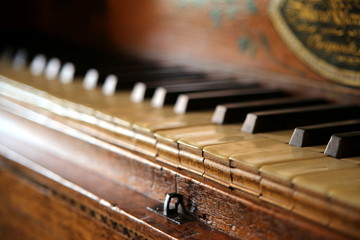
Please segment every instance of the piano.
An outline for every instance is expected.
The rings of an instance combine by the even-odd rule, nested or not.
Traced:
[[[154,0],[32,1],[13,0],[1,4],[3,9],[0,19],[1,38],[0,89],[0,239],[360,239],[360,234],[360,70],[360,14],[358,1],[290,0]]]

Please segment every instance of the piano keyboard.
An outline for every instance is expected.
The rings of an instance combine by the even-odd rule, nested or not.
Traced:
[[[78,71],[76,63],[67,62],[61,66],[60,60],[53,58],[46,62],[45,55],[32,54],[33,60],[27,64],[26,52],[22,49],[13,58],[12,64],[6,60],[2,61],[0,71],[1,75],[0,92],[3,97],[15,99],[46,110],[52,113],[89,124],[115,134],[117,139],[114,143],[128,149],[153,158],[162,163],[190,171],[227,187],[246,192],[268,202],[322,224],[354,236],[360,237],[360,169],[359,134],[360,110],[358,106],[329,103],[322,99],[305,99],[298,96],[291,96],[281,91],[227,80],[221,85],[217,80],[209,80],[204,74],[188,72],[180,68],[160,68],[154,64],[124,63],[125,67],[118,69],[101,67],[87,71]],[[1,108],[7,110],[6,101],[2,100]],[[128,90],[129,86],[135,86],[132,92]],[[112,70],[117,71],[114,75],[107,72]],[[102,75],[101,68],[105,71],[107,76]]]

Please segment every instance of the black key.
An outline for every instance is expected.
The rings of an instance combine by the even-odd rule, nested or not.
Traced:
[[[303,147],[319,145],[325,144],[329,141],[330,137],[334,134],[348,132],[356,131],[360,131],[360,119],[355,120],[351,120],[338,122],[334,122],[322,124],[308,126],[302,127],[297,127],[294,131],[289,143],[289,144],[294,146]]]
[[[56,57],[63,63],[70,62],[75,65],[75,76],[83,78],[89,69],[96,69],[98,72],[97,85],[102,85],[108,75],[112,74],[116,76],[118,80],[117,89],[127,89],[139,81],[146,81],[170,78],[180,78],[189,77],[194,75],[199,76],[204,76],[204,73],[190,73],[179,67],[169,67],[165,68],[161,67],[155,62],[146,61],[129,55],[109,52],[101,51],[95,49],[69,43],[38,34],[29,34],[24,36],[15,34],[7,39],[1,39],[0,41],[4,41],[4,45],[8,45],[13,46],[15,50],[21,48],[27,49],[30,62],[37,54],[43,54],[47,60]]]
[[[104,80],[108,75],[112,74],[116,76],[120,79],[125,79],[125,81],[129,80],[131,79],[127,79],[127,75],[134,73],[138,75],[145,74],[148,72],[152,73],[160,70],[158,67],[140,63],[127,64],[123,63],[118,63],[118,65],[114,66],[109,64],[108,66],[104,66],[97,64],[90,64],[86,67],[78,68],[81,69],[77,71],[76,75],[81,77],[85,70],[92,68],[97,69],[99,72],[99,78],[98,85],[104,84]],[[176,69],[177,72],[180,69]],[[76,64],[80,66],[82,65]]]
[[[7,62],[11,62],[11,61],[13,57],[13,52],[14,50],[9,46],[7,47],[3,47],[5,48],[1,49],[1,60]]]
[[[198,76],[190,76],[186,78],[184,78],[166,79],[154,81],[146,82],[137,82],[134,86],[131,95],[131,100],[134,102],[141,102],[146,98],[152,97],[156,89],[157,88],[161,86],[168,85],[182,84],[195,82],[199,82],[210,81],[208,80]]]
[[[126,67],[135,70],[140,68],[143,69],[152,69],[157,65],[151,62],[140,60],[133,57],[119,54],[114,54],[97,51],[96,49],[83,47],[83,46],[76,45],[43,36],[39,36],[35,37],[28,37],[26,42],[17,43],[18,46],[26,49],[29,54],[29,61],[33,60],[33,57],[39,54],[45,55],[47,59],[50,59],[56,57],[62,62],[73,62],[76,66],[76,76],[83,76],[89,68],[95,68],[106,75],[112,73],[114,70]],[[137,68],[133,69],[133,65]]]
[[[244,103],[233,103],[218,105],[216,108],[212,117],[212,123],[222,124],[238,122],[244,121],[248,113],[253,112],[275,109],[281,109],[293,107],[308,106],[315,105],[326,104],[326,101],[322,99],[310,99],[288,98],[283,98],[279,99],[275,99],[256,101]]]
[[[79,77],[84,76],[88,69],[97,69],[99,72],[99,84],[103,83],[105,76],[112,74],[117,75],[130,72],[138,72],[155,70],[160,69],[155,63],[146,61],[134,60],[130,57],[127,61],[125,57],[120,57],[120,59],[111,56],[87,53],[83,51],[84,52],[77,54],[79,55],[75,58],[72,57],[67,60],[73,62],[76,66],[76,71],[75,75]],[[64,61],[62,57],[58,57],[63,61]]]
[[[99,70],[99,73],[106,76],[113,73],[115,74],[119,72],[130,71],[132,72],[155,69],[161,69],[155,62],[145,61],[129,55],[117,53],[108,52],[71,43],[47,36],[38,34],[28,33],[26,34],[18,33],[10,34],[8,39],[1,39],[5,45],[13,48],[15,53],[18,49],[22,48],[26,49],[28,57],[28,61],[32,61],[35,56],[39,54],[43,54],[47,60],[56,57],[63,63],[68,62],[72,62],[76,68],[75,75],[80,77],[84,75],[90,67]]]
[[[180,68],[171,68],[157,69],[138,71],[133,71],[135,72],[127,71],[125,67],[122,73],[120,67],[119,69],[120,72],[116,73],[108,74],[104,74],[105,72],[98,71],[99,76],[96,83],[98,85],[103,85],[105,82],[107,76],[112,75],[116,76],[118,80],[115,90],[119,91],[120,90],[125,90],[133,87],[140,79],[144,81],[153,81],[154,79],[159,81],[161,80],[163,81],[169,79],[195,78],[205,75],[202,73],[189,73],[179,69]]]
[[[206,110],[214,108],[216,105],[229,102],[244,101],[251,101],[259,99],[279,98],[287,95],[279,90],[264,89],[260,88],[250,88],[248,89],[238,89],[217,91],[213,91],[196,93],[182,94],[178,97],[174,107],[174,110],[176,113],[183,114],[189,111]]]
[[[327,155],[337,158],[353,157],[360,156],[360,131],[354,131],[356,132],[342,133],[333,135],[327,145],[326,149],[324,153]]]
[[[323,105],[311,107],[292,108],[279,110],[268,111],[249,113],[246,118],[242,127],[242,131],[252,133],[266,132],[273,131],[291,129],[295,127],[329,122],[360,118],[360,110],[358,106],[348,105],[329,104],[327,105]]]
[[[187,72],[181,69],[177,68],[162,68],[164,69],[156,70],[144,71],[136,72],[132,72],[119,74],[113,73],[113,74],[117,76],[119,80],[119,82],[117,86],[117,90],[126,89],[132,88],[137,82],[146,82],[163,80],[170,79],[176,79],[193,78],[204,77],[204,73],[197,73]]]
[[[178,96],[183,93],[189,93],[202,92],[218,90],[224,90],[237,89],[255,87],[255,84],[241,84],[232,80],[225,80],[223,81],[211,81],[191,83],[184,84],[168,85],[157,88],[153,96],[152,101],[152,106],[159,108],[164,106],[166,104],[174,104],[176,101]]]
[[[117,89],[119,89],[119,83],[125,89],[127,89],[131,87],[133,83],[134,82],[123,84],[123,82],[120,82],[118,77],[117,76],[122,73],[125,73],[135,71],[148,71],[143,69],[139,70],[143,67],[140,65],[121,66],[116,68],[111,71],[104,71],[104,69],[95,67],[90,68],[86,68],[86,72],[84,68],[79,68],[77,64],[76,67],[75,76],[79,76],[77,77],[83,76],[85,81],[89,72],[90,71],[94,71],[94,69],[97,73],[96,83],[95,81],[94,86],[94,87],[104,85],[106,80],[109,75],[113,75],[117,77],[118,81],[115,87]],[[82,78],[78,78],[76,79],[80,79]],[[133,70],[136,69],[138,70]]]

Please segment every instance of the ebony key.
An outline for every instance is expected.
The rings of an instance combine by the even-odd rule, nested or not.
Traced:
[[[302,127],[297,127],[294,131],[290,140],[289,144],[294,146],[303,147],[319,145],[322,145],[327,143],[332,135],[334,134],[348,132],[356,131],[360,131],[360,119],[355,119],[357,120],[352,120],[320,124]]]
[[[262,111],[276,109],[281,109],[293,107],[307,106],[324,104],[327,102],[322,99],[313,99],[291,98],[283,98],[279,99],[265,100],[258,101],[235,103],[222,104],[217,106],[212,117],[212,123],[222,124],[238,122],[241,122],[245,120],[247,114],[251,112]]]
[[[337,158],[353,157],[360,156],[360,131],[355,131],[353,132],[336,134],[332,136],[326,148],[324,153],[327,155]]]
[[[152,106],[159,108],[164,106],[166,104],[173,104],[176,102],[177,98],[180,94],[186,93],[190,93],[222,90],[239,89],[246,88],[255,87],[255,84],[241,84],[235,81],[231,80],[224,80],[222,81],[208,81],[184,84],[168,85],[157,88],[153,96],[152,101]]]
[[[174,107],[174,110],[176,113],[183,114],[189,111],[206,110],[214,108],[216,105],[229,102],[246,101],[251,101],[260,99],[264,99],[285,97],[286,95],[284,92],[277,90],[258,88],[250,88],[248,89],[238,89],[217,91],[213,91],[196,93],[182,94],[178,97]]]
[[[196,82],[201,82],[208,81],[208,80],[198,76],[194,75],[195,76],[189,76],[185,78],[164,79],[147,82],[137,82],[134,86],[131,93],[131,97],[130,97],[133,102],[141,102],[146,98],[152,97],[156,89],[161,86],[167,85],[184,84]]]
[[[360,110],[358,106],[352,105],[348,105],[328,104],[326,105],[322,105],[310,107],[293,108],[277,110],[249,113],[246,118],[242,127],[242,131],[252,133],[266,132],[273,131],[290,129],[295,127],[329,122],[360,118]]]

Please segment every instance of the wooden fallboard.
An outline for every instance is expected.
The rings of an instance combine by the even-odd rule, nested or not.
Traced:
[[[359,60],[357,54],[359,43],[356,37],[360,29],[356,21],[358,11],[356,4],[348,2],[343,6],[337,1],[327,6],[327,1],[275,0],[224,1],[202,0],[164,0],[118,1],[114,0],[85,2],[77,1],[35,1],[21,15],[27,20],[7,24],[1,28],[13,30],[29,29],[41,33],[45,33],[83,45],[89,45],[95,48],[107,49],[111,51],[124,50],[146,57],[165,61],[169,64],[185,64],[194,67],[206,68],[208,71],[237,73],[261,76],[264,82],[272,84],[278,80],[279,73],[286,78],[285,82],[290,81],[302,85],[308,85],[311,81],[319,82],[322,89],[339,87],[343,91],[341,84],[359,87]],[[4,6],[4,23],[15,9],[15,2]],[[328,24],[321,24],[326,20]],[[335,16],[341,16],[337,20]]]

